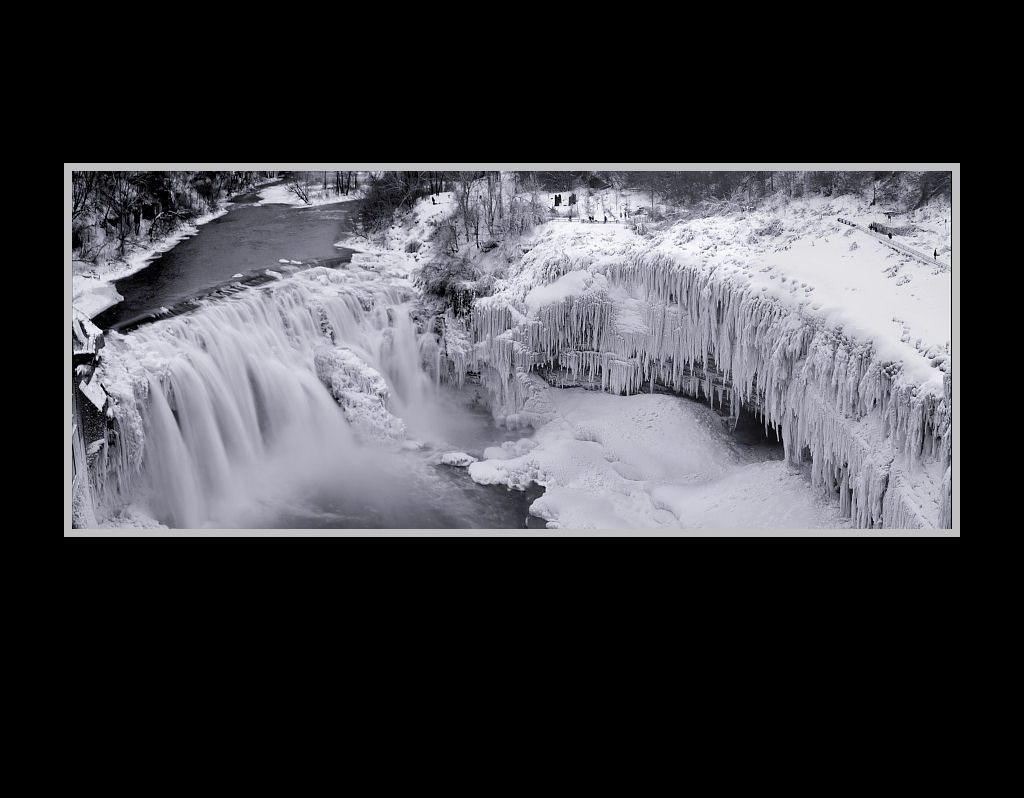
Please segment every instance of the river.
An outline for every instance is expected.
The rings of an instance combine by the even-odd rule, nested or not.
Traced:
[[[525,528],[530,504],[542,490],[523,492],[474,484],[465,469],[439,464],[439,455],[450,450],[480,456],[484,448],[526,435],[497,428],[473,386],[457,390],[440,383],[423,365],[436,361],[437,342],[410,321],[416,298],[387,280],[352,264],[352,251],[333,246],[349,230],[355,202],[309,208],[255,204],[255,193],[236,198],[234,208],[116,286],[124,301],[95,318],[99,327],[120,331],[109,336],[104,358],[108,389],[118,393],[123,463],[118,475],[117,502],[136,505],[172,528]],[[335,372],[329,391],[318,360],[338,352],[356,358],[357,368]],[[365,392],[374,374],[386,381],[390,418]],[[380,423],[403,426],[403,433],[383,441],[362,433]]]
[[[318,264],[336,266],[351,260],[352,250],[333,246],[349,230],[356,203],[343,203],[306,208],[274,204],[257,205],[258,194],[250,192],[235,197],[229,202],[230,212],[203,225],[197,233],[156,258],[151,265],[115,284],[124,301],[98,315],[93,321],[102,329],[119,328],[150,319],[164,308],[171,308],[217,290],[228,283],[257,284],[268,280],[266,269],[280,269],[279,260],[296,261],[306,266]]]

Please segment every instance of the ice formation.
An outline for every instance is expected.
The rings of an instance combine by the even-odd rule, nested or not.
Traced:
[[[795,302],[760,288],[737,269],[723,268],[681,253],[675,240],[628,246],[619,232],[607,235],[598,250],[564,246],[564,239],[544,234],[494,295],[477,300],[468,327],[474,339],[470,364],[489,388],[497,417],[519,423],[546,418],[528,405],[538,401],[528,386],[542,373],[555,385],[587,384],[617,394],[633,394],[660,386],[709,401],[735,415],[741,407],[754,412],[784,441],[787,458],[794,464],[812,458],[811,483],[838,501],[842,513],[861,528],[949,527],[952,458],[951,365],[943,354],[932,357],[933,372],[909,367],[874,339],[848,331],[806,303]],[[691,241],[693,234],[673,232],[680,240]]]
[[[464,468],[469,466],[473,463],[477,462],[477,458],[464,452],[447,452],[442,455],[440,462],[445,465]]]
[[[386,408],[390,394],[386,381],[377,370],[369,366],[350,349],[346,347],[336,348],[323,344],[315,349],[314,362],[317,375],[341,406],[347,418],[361,437],[379,441],[403,440],[406,432],[404,423]]]

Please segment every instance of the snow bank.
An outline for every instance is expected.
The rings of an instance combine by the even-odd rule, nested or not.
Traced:
[[[72,307],[90,318],[94,317],[123,300],[123,296],[118,293],[113,282],[86,276],[73,277],[72,288]]]
[[[438,225],[457,208],[454,192],[445,192],[439,195],[418,199],[408,212],[396,220],[394,224],[374,236],[372,241],[353,235],[336,242],[335,246],[365,251],[377,254],[390,253],[395,254],[404,253],[409,262],[417,266],[430,260],[437,252],[436,244],[432,240]]]
[[[92,318],[124,299],[115,289],[114,283],[139,271],[149,265],[158,255],[171,249],[183,240],[196,234],[199,227],[227,213],[232,208],[225,204],[221,208],[203,215],[149,246],[138,247],[121,258],[98,264],[76,261],[72,265],[72,306]]]
[[[570,297],[587,295],[593,292],[601,292],[607,290],[607,281],[603,275],[592,273],[588,271],[573,271],[564,275],[552,283],[535,287],[526,295],[525,304],[531,316],[535,316],[541,307],[564,301]]]
[[[331,185],[325,193],[322,186],[312,186],[309,195],[309,202],[304,201],[285,184],[279,184],[262,188],[259,193],[260,200],[253,205],[277,204],[301,207],[315,207],[323,205],[356,201],[362,198],[361,190],[352,191],[348,194],[335,194]]]

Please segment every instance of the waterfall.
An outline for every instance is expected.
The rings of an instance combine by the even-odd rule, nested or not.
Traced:
[[[117,430],[114,452],[107,455],[108,470],[98,480],[109,505],[142,498],[156,517],[175,528],[252,525],[260,507],[285,496],[344,482],[353,491],[373,478],[374,447],[361,443],[365,429],[382,430],[380,438],[401,439],[406,426],[417,435],[428,434],[438,386],[423,366],[437,363],[438,341],[432,333],[420,333],[410,315],[413,294],[403,282],[361,281],[342,271],[314,268],[273,284],[203,305],[189,315],[159,321],[126,335],[110,334],[98,374],[111,400],[110,412]]]

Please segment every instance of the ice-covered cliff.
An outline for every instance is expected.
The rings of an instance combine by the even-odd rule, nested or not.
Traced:
[[[527,375],[540,371],[553,383],[593,385],[619,395],[650,391],[657,386],[710,400],[732,412],[754,412],[782,438],[789,462],[811,462],[811,484],[835,500],[854,525],[867,528],[951,527],[952,402],[951,391],[951,284],[949,268],[938,263],[931,269],[836,221],[836,210],[855,218],[857,209],[818,204],[755,214],[723,216],[681,223],[650,239],[622,226],[552,223],[540,228],[530,250],[488,297],[477,300],[470,323],[473,341],[470,363],[491,389],[496,414],[517,424],[547,420],[526,406],[543,404]]]

